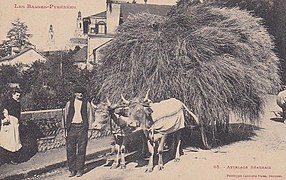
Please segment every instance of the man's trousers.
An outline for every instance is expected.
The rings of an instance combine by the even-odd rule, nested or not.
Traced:
[[[87,134],[87,129],[84,128],[83,125],[79,124],[71,124],[70,130],[68,131],[67,138],[67,154],[68,166],[70,171],[83,171],[84,169],[85,160],[87,143],[88,139]]]

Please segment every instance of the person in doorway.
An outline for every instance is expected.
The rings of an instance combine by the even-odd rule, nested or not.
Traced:
[[[74,176],[81,177],[84,173],[84,166],[85,162],[86,150],[88,138],[88,130],[91,126],[94,120],[91,105],[88,101],[86,97],[86,89],[81,86],[76,86],[74,89],[74,96],[66,103],[65,110],[65,115],[63,120],[63,124],[66,132],[67,156],[68,166],[70,173],[69,178]]]

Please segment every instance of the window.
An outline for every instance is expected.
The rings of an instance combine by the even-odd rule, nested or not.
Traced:
[[[99,25],[98,28],[98,33],[103,34],[105,34],[105,25]]]
[[[98,33],[101,34],[106,34],[106,26],[105,22],[101,21],[99,22],[98,23]]]

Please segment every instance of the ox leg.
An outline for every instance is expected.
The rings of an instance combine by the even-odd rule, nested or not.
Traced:
[[[106,158],[106,162],[104,166],[108,166],[110,162],[111,163],[112,162],[111,157],[113,155],[116,153],[115,150],[115,144],[111,144],[112,146],[110,150],[110,152],[111,153],[107,154]]]
[[[180,161],[180,152],[181,138],[181,132],[180,130],[176,132],[174,136],[176,137],[174,137],[174,141],[176,145],[176,147],[175,145],[176,149],[175,160],[173,161],[178,162]]]
[[[148,156],[147,150],[148,146],[147,144],[147,140],[146,136],[142,133],[141,138],[142,144],[141,157],[145,158],[146,157]]]
[[[166,140],[167,135],[163,135],[159,141],[158,151],[159,157],[158,164],[158,168],[159,170],[163,170],[164,169],[163,158],[163,154],[164,144]]]
[[[149,140],[147,142],[148,149],[150,154],[151,154],[149,158],[149,162],[147,168],[145,172],[152,172],[153,170],[153,165],[154,167],[153,163],[154,159],[153,161],[154,157],[154,151],[155,143],[153,141]]]
[[[115,144],[115,149],[114,147],[116,155],[116,156],[114,161],[111,167],[111,169],[114,169],[118,167],[119,166],[119,162],[120,150],[120,145],[119,144]]]
[[[123,144],[120,149],[121,154],[121,158],[120,165],[121,169],[125,169],[126,168],[125,155],[125,145]]]

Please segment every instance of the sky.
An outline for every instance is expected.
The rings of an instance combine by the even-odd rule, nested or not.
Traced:
[[[66,45],[69,39],[73,37],[76,25],[76,20],[78,11],[81,11],[83,17],[85,17],[100,12],[105,11],[106,5],[106,0],[1,0],[0,11],[0,42],[6,38],[7,33],[11,27],[11,22],[18,18],[28,26],[28,33],[32,34],[31,42],[36,45],[37,49],[45,49],[47,43],[48,37],[48,32],[50,25],[53,25],[55,41],[58,49],[65,49],[69,48]],[[176,0],[148,0],[147,3],[152,4],[163,4],[174,5],[176,4]],[[71,9],[65,8],[56,9],[54,8],[29,8],[29,6],[51,6],[49,5],[60,6],[72,6],[75,7]],[[137,0],[136,3],[144,3],[144,0]],[[132,3],[132,0],[128,1]]]

